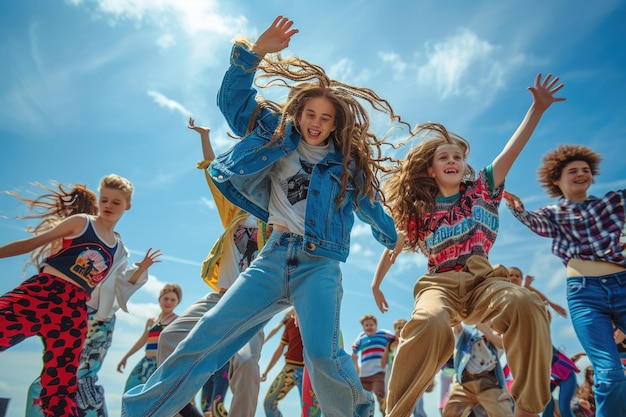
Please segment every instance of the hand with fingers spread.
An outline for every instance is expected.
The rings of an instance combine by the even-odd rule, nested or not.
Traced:
[[[252,48],[252,52],[258,56],[261,57],[268,53],[278,52],[284,49],[288,46],[292,36],[300,31],[297,29],[292,29],[293,21],[283,16],[278,16],[270,26],[261,34]]]
[[[559,80],[559,77],[552,78],[552,74],[548,74],[542,82],[542,75],[540,72],[536,77],[535,82],[533,87],[528,87],[528,90],[532,93],[535,106],[541,110],[545,110],[553,103],[567,100],[565,98],[555,97],[554,95],[563,88],[564,84],[557,84]]]
[[[145,256],[141,262],[137,263],[137,264],[141,270],[146,270],[154,264],[154,263],[161,262],[161,261],[162,260],[158,259],[161,255],[161,251],[157,249],[158,250],[154,250],[151,248],[149,248]]]

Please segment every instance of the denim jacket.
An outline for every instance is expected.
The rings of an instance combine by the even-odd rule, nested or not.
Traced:
[[[261,109],[257,114],[253,130],[247,134],[249,122],[257,107],[256,90],[252,87],[256,68],[260,59],[244,45],[236,44],[232,49],[230,66],[225,75],[218,93],[217,103],[233,132],[243,139],[213,161],[208,170],[217,188],[231,202],[264,222],[268,222],[268,210],[271,187],[269,173],[273,163],[296,149],[301,138],[290,122],[286,127],[284,137],[271,146],[266,146],[279,124],[281,115],[268,109]],[[335,200],[340,191],[343,155],[332,148],[326,157],[316,164],[312,174],[307,197],[304,240],[304,250],[312,255],[325,257],[345,262],[349,253],[350,233],[354,223],[354,212],[363,221],[371,226],[374,238],[388,248],[393,250],[397,237],[393,220],[384,210],[379,200],[371,201],[367,195],[359,197],[358,210],[354,199],[356,191],[353,184],[348,184],[343,202],[340,207],[336,207]]]
[[[459,336],[456,343],[454,358],[454,365],[456,372],[456,377],[458,382],[461,383],[462,379],[462,375],[465,368],[471,357],[471,352],[473,344],[478,337],[482,337],[482,334],[476,327],[470,328],[463,326],[463,330]],[[495,373],[498,385],[501,389],[506,389],[506,380],[502,366],[499,359],[496,364]],[[497,358],[498,356],[497,349],[491,342],[487,341],[487,346]]]

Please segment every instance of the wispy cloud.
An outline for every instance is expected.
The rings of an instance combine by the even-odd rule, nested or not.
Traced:
[[[161,107],[167,108],[167,109],[175,111],[187,117],[191,115],[191,112],[184,107],[183,105],[172,99],[167,98],[165,95],[157,91],[151,90],[146,91],[150,97]]]
[[[391,64],[392,69],[393,73],[394,79],[398,79],[403,77],[405,72],[409,66],[408,62],[403,61],[400,55],[396,53],[392,52],[379,52],[378,56],[380,57],[383,62]]]
[[[418,71],[417,75],[419,84],[426,86],[435,86],[443,100],[451,96],[466,95],[472,95],[476,93],[473,83],[462,83],[474,65],[482,65],[489,62],[493,68],[497,66],[493,56],[496,47],[488,42],[480,39],[477,35],[467,29],[459,29],[457,33],[442,42],[430,42],[425,45],[426,63]],[[496,76],[494,86],[498,87],[500,83]]]

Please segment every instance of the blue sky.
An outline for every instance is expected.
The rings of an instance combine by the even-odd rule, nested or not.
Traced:
[[[0,190],[29,192],[29,182],[85,183],[94,190],[102,176],[115,172],[130,179],[136,188],[132,209],[124,215],[117,228],[137,262],[150,246],[163,251],[163,262],[152,267],[150,282],[131,299],[130,314],[119,313],[113,344],[100,377],[105,388],[111,417],[118,416],[125,375],[114,371],[120,358],[137,339],[147,318],[158,313],[157,294],[164,282],[179,282],[185,291],[178,313],[209,290],[199,277],[200,262],[222,230],[203,175],[194,165],[202,157],[198,135],[185,127],[189,116],[212,129],[212,139],[218,153],[228,148],[227,127],[215,104],[216,91],[227,66],[232,37],[243,33],[255,39],[280,13],[293,19],[299,31],[288,50],[325,68],[334,79],[375,89],[409,122],[437,121],[465,137],[472,145],[470,163],[477,169],[491,162],[507,141],[532,101],[528,90],[538,72],[557,74],[566,85],[560,94],[568,99],[550,108],[507,178],[506,189],[520,195],[530,209],[551,202],[535,180],[541,155],[561,143],[587,144],[603,155],[601,174],[590,192],[597,194],[626,187],[623,153],[626,149],[626,82],[624,50],[626,7],[623,1],[607,0],[602,2],[453,0],[375,2],[360,0],[304,2],[264,1],[261,8],[256,1],[190,0],[8,0],[0,4],[0,140]],[[378,313],[369,286],[381,249],[361,222],[356,224],[350,258],[343,267],[345,292],[341,325],[347,345],[360,333],[359,317],[369,312],[378,315],[380,327],[391,329],[393,320],[411,315],[413,282],[426,270],[423,255],[402,254],[381,287],[391,305],[385,316]],[[500,236],[490,256],[492,262],[518,266],[536,278],[536,286],[558,304],[565,305],[565,268],[550,252],[550,242],[531,234],[502,207]],[[0,397],[10,397],[9,417],[23,415],[27,385],[40,373],[40,341],[32,339],[0,355]],[[14,219],[25,213],[23,205],[9,195],[0,194],[0,243],[25,238],[28,222]],[[0,292],[11,290],[34,271],[24,271],[24,256],[1,260]],[[553,315],[553,343],[571,354],[581,350],[568,320]],[[296,415],[297,395],[294,391],[280,405],[285,414]],[[436,416],[438,389],[425,397],[428,416]],[[275,337],[264,349],[260,365],[263,370],[279,341]],[[129,367],[141,359],[139,352],[129,359]],[[261,385],[262,396],[270,383]],[[280,370],[280,361],[269,378]]]

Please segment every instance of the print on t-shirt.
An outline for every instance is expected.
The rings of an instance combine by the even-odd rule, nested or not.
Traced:
[[[257,254],[258,250],[257,234],[258,228],[254,227],[240,227],[235,228],[233,235],[234,242],[240,255],[235,254],[239,259],[240,272],[243,272],[250,264]]]
[[[281,187],[285,193],[289,202],[294,205],[300,201],[306,200],[312,171],[315,164],[306,161],[299,157],[301,168],[294,176],[286,179],[286,186],[281,183]]]
[[[102,281],[109,266],[107,260],[100,252],[98,249],[90,248],[88,247],[77,257],[75,263],[70,267],[71,272],[89,284],[92,288],[101,281]]]

